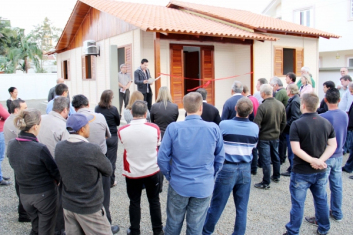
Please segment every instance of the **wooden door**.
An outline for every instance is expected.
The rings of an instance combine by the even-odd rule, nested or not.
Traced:
[[[213,46],[211,47],[201,47],[201,71],[202,85],[207,85],[205,88],[207,92],[207,103],[214,105],[215,105],[215,82],[211,80],[215,79],[214,78],[214,48]]]
[[[200,78],[199,75],[199,54],[198,50],[193,52],[184,52],[184,76],[187,78]],[[184,95],[190,92],[186,90],[191,89],[200,86],[200,81],[198,80],[185,79],[184,82]]]
[[[184,85],[184,78],[183,57],[183,45],[170,44],[170,54],[171,58],[170,73],[171,74],[170,81],[170,87],[171,93],[173,100],[173,102],[177,104],[179,108],[183,107]]]

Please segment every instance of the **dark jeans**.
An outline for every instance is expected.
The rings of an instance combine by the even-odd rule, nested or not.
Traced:
[[[253,158],[251,164],[251,173],[256,173],[257,171],[258,165],[257,167],[258,163],[258,154],[257,150],[258,152],[257,148],[253,148],[252,152]]]
[[[123,93],[119,91],[119,108],[120,116],[122,113],[122,109],[123,103],[124,101],[124,105],[125,109],[127,105],[128,105],[130,96],[130,90],[128,89],[124,92],[126,93]]]
[[[315,217],[317,221],[318,227],[318,231],[321,234],[325,234],[329,231],[330,227],[329,214],[329,210],[327,200],[327,194],[326,189],[327,179],[326,172],[321,173],[307,174],[300,174],[292,172],[290,179],[290,185],[289,187],[291,195],[291,201],[292,205],[290,213],[290,222],[285,225],[289,235],[298,235],[302,223],[304,211],[305,200],[308,188],[310,190],[314,198],[315,212]]]
[[[38,235],[47,234],[54,234],[56,216],[57,208],[57,189],[55,188],[54,190],[50,190],[42,193],[36,194],[19,194],[24,207],[31,220],[32,224],[32,229],[31,234],[40,234]]]
[[[261,164],[263,169],[263,183],[266,184],[270,184],[271,182],[271,162],[272,160],[273,170],[273,176],[276,180],[280,178],[280,158],[279,160],[278,149],[279,141],[278,139],[276,140],[259,140],[258,145],[257,147],[259,152]]]
[[[118,144],[118,137],[116,136],[111,136],[110,138],[106,139],[107,149],[106,157],[107,155],[107,157],[110,161],[112,165],[113,171],[113,172],[110,178],[110,185],[111,187],[114,183],[115,179],[115,173],[117,156]]]
[[[20,197],[19,186],[16,180],[16,176],[14,176],[15,182],[15,187],[16,193],[19,199],[18,209],[19,219],[28,219],[29,217],[22,204]]]
[[[228,201],[230,194],[233,193],[233,197],[236,211],[236,216],[234,230],[233,235],[244,235],[246,230],[247,216],[247,208],[249,199],[251,179],[250,168],[250,163],[246,163],[230,164],[226,163],[228,164],[224,164],[222,170],[218,174],[216,180],[210,207],[208,211],[203,230],[202,235],[208,235],[213,234],[216,225]]]
[[[63,211],[62,202],[62,183],[58,186],[57,201],[57,213],[55,229],[55,234],[61,235],[59,234],[64,234],[65,230],[65,224]]]
[[[151,108],[152,101],[152,97],[153,95],[151,90],[150,89],[149,93],[143,93],[144,97],[144,101],[145,101],[147,102],[148,110],[152,109]]]
[[[110,176],[102,176],[103,191],[104,195],[103,201],[103,205],[106,211],[106,215],[108,220],[110,224],[112,223],[110,211],[110,188],[111,190]]]
[[[346,171],[350,173],[352,173],[353,171],[353,132],[352,130],[348,130],[347,132],[347,136],[346,141],[347,145],[349,148],[349,157],[347,161],[346,162],[345,166],[342,168]]]
[[[141,199],[142,187],[145,184],[147,196],[149,203],[151,221],[154,234],[158,234],[162,232],[163,227],[162,220],[161,209],[159,196],[160,190],[160,174],[158,173],[151,176],[143,178],[136,179],[126,178],[127,193],[130,200],[129,212],[130,218],[130,223],[131,235],[135,235],[140,234],[141,206],[140,208]]]
[[[279,145],[278,149],[280,161],[280,163],[284,163],[286,159],[286,153],[287,147],[286,134],[282,132],[279,137]]]

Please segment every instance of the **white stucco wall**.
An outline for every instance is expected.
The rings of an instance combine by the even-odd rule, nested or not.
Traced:
[[[304,48],[304,66],[309,67],[315,81],[317,84],[318,78],[318,63],[319,59],[318,44],[318,39],[313,38],[297,37],[291,36],[277,35],[273,34],[273,36],[281,39],[275,42],[265,41],[266,42],[255,41],[254,46],[254,80],[255,78],[254,86],[256,86],[257,79],[262,78],[271,79],[274,75],[274,47],[277,46],[289,48]],[[284,82],[285,76],[280,77]]]

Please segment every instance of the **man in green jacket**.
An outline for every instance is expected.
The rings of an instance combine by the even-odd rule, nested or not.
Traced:
[[[310,76],[312,84],[312,87],[315,88],[315,82],[310,73],[310,71],[309,67],[305,67],[305,66],[301,68],[301,76],[306,75],[304,74],[308,74]],[[299,80],[297,84],[297,85],[300,90],[301,85],[302,87],[301,79],[297,79]]]

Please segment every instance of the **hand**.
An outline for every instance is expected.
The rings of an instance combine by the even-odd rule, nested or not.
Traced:
[[[148,80],[144,80],[143,82],[144,84],[148,83]]]
[[[310,165],[311,165],[311,167],[315,169],[320,170],[327,168],[327,164],[323,161],[321,159],[313,158],[313,159]]]
[[[340,85],[338,85],[337,88],[339,90],[343,87]]]

